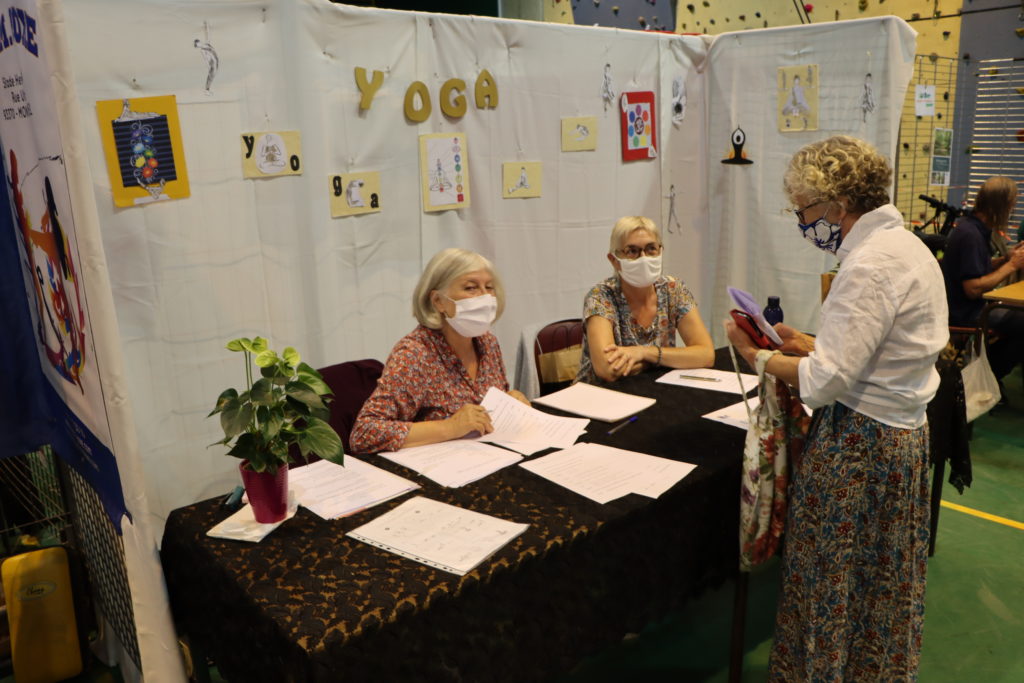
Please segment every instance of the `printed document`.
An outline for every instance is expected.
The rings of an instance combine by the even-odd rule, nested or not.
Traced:
[[[464,439],[402,449],[394,452],[384,452],[380,455],[394,462],[417,472],[446,487],[459,487],[482,478],[498,470],[521,461],[523,457],[517,453],[501,448],[471,440]]]
[[[523,468],[584,496],[603,504],[631,493],[636,493],[654,498],[658,497],[695,469],[696,465],[592,443],[581,443],[561,451],[521,464]]]
[[[682,369],[672,370],[658,378],[657,382],[694,388],[739,394],[748,393],[758,387],[757,376],[752,374],[742,374],[742,388],[735,372],[704,368],[696,369]]]
[[[619,421],[642,411],[655,403],[655,399],[629,394],[580,382],[564,389],[535,399],[535,403],[591,418],[609,422]]]
[[[521,453],[530,454],[546,448],[566,448],[574,444],[585,431],[590,420],[583,418],[571,418],[554,416],[540,411],[526,405],[492,386],[486,394],[481,404],[489,413],[494,430],[488,434],[477,437],[473,440],[496,443]]]
[[[322,460],[289,471],[289,489],[294,491],[299,503],[324,519],[331,519],[346,516],[419,488],[415,483],[350,456],[345,456],[345,466]]]
[[[529,524],[519,524],[418,496],[404,502],[392,510],[347,534],[351,537],[421,563],[459,575],[465,575],[528,528]]]
[[[741,402],[713,411],[702,416],[707,419],[745,430],[749,429],[749,421],[746,407],[742,401]],[[759,406],[759,396],[754,396],[747,399],[751,412],[752,412]]]

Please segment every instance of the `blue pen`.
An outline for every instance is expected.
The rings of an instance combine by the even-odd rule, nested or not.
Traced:
[[[634,415],[623,422],[614,427],[606,433],[609,435],[611,435],[617,432],[621,429],[630,424],[638,419],[638,415]]]

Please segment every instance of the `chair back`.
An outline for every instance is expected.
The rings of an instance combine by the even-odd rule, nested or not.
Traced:
[[[349,436],[355,421],[364,403],[373,392],[383,371],[383,364],[374,358],[354,361],[348,361],[326,367],[319,370],[325,382],[331,389],[334,395],[330,405],[330,424],[341,437],[346,453],[350,452],[349,443]]]
[[[582,352],[583,322],[581,318],[572,318],[551,323],[542,328],[537,334],[534,344],[534,357],[541,386],[541,395],[547,394],[569,385],[575,377],[578,371]]]

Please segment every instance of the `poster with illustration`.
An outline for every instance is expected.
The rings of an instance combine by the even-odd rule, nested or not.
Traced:
[[[251,132],[241,134],[241,146],[243,177],[248,178],[262,178],[302,174],[301,132],[297,131],[278,131],[276,132]]]
[[[561,152],[593,151],[597,149],[598,126],[598,118],[593,116],[586,117],[569,117],[561,119]]]
[[[653,91],[623,92],[620,99],[621,111],[620,122],[623,160],[628,161],[657,158],[657,140],[655,111],[655,97]]]
[[[117,530],[126,509],[112,443],[86,289],[89,269],[85,267],[71,200],[51,72],[45,60],[44,34],[26,31],[26,26],[36,27],[38,19],[35,4],[29,0],[16,0],[3,14],[12,33],[3,33],[3,47],[0,51],[0,94],[4,115],[0,120],[0,150],[6,175],[5,189],[10,209],[0,222],[5,231],[0,237],[0,290],[23,301],[7,310],[16,312],[3,322],[4,333],[36,345],[22,360],[38,361],[39,370],[10,366],[14,359],[0,356],[0,377],[18,377],[20,394],[7,399],[32,406],[40,412],[32,416],[43,427],[23,438],[34,440],[33,449],[46,443],[94,487]]]
[[[380,212],[382,203],[379,172],[362,172],[356,173],[336,174],[329,176],[330,210],[333,218]]]
[[[503,189],[502,196],[506,199],[540,197],[542,192],[542,162],[507,162],[502,164],[503,176]]]
[[[175,96],[164,96],[98,101],[96,105],[99,124],[115,206],[128,207],[163,200],[186,198],[190,194]]]
[[[819,70],[816,64],[777,68],[777,102],[778,130],[782,132],[818,131],[819,95]]]
[[[953,129],[935,128],[932,135],[931,157],[929,179],[929,184],[933,186],[948,186],[950,181],[952,139]]]
[[[468,172],[466,135],[462,133],[441,133],[420,135],[420,162],[422,185],[423,209],[428,212],[464,208],[470,205],[469,177]]]

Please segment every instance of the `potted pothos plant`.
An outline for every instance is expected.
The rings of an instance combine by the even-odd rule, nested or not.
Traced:
[[[230,351],[242,353],[245,361],[246,387],[241,393],[232,387],[221,393],[209,417],[218,414],[225,438],[215,443],[230,447],[226,454],[242,459],[240,470],[254,514],[258,522],[276,522],[284,518],[287,508],[287,470],[296,449],[303,460],[312,455],[343,465],[343,442],[328,422],[330,415],[328,405],[332,392],[318,371],[302,361],[299,352],[288,346],[279,354],[268,347],[267,340],[258,336],[253,339],[243,337],[229,341],[225,347]],[[253,364],[259,368],[259,377],[254,379]]]

